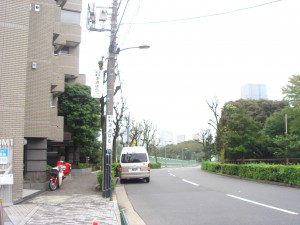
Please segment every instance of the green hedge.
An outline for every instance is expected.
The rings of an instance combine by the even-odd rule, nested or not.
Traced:
[[[157,169],[161,168],[161,163],[157,162],[158,163],[151,163],[150,166],[151,169]]]
[[[205,161],[203,162],[202,163],[202,167],[201,165],[202,170],[206,170],[210,172],[215,172],[219,173],[221,169],[221,164],[217,162],[213,162]]]
[[[221,173],[223,174],[230,175],[234,175],[238,176],[239,172],[239,165],[233,164],[225,164],[221,165]]]
[[[233,175],[238,176],[242,178],[248,178],[258,180],[263,180],[275,182],[286,183],[292,185],[300,185],[300,165],[290,165],[268,164],[263,163],[253,164],[254,163],[248,164],[240,164],[242,165],[234,164],[223,164],[216,162],[212,162],[206,161],[202,163],[201,169],[203,170],[229,175]]]

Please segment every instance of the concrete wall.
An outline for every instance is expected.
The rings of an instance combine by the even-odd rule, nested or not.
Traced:
[[[13,1],[9,0],[1,0],[0,5],[0,87],[0,138],[14,138],[13,157],[13,172],[14,176],[13,193],[13,200],[16,200],[22,197],[23,179],[23,160],[24,126],[25,104],[26,76],[29,30],[29,0],[23,0]]]

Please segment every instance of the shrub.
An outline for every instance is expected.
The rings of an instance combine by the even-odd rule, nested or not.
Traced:
[[[300,165],[286,165],[276,164],[256,163],[244,164],[240,165],[236,164],[222,164],[214,162],[204,161],[206,162],[202,162],[202,170],[206,170],[211,172],[215,172],[229,175],[233,175],[238,176],[242,178],[246,178],[258,180],[264,180],[268,181],[286,183],[292,185],[300,185]]]
[[[97,164],[93,164],[92,167],[92,171],[97,171],[101,169],[101,165]]]
[[[151,163],[150,166],[151,169],[156,169],[161,168],[161,163],[159,162],[155,163]]]
[[[97,175],[97,179],[100,186],[101,187],[100,190],[102,189],[102,185],[103,171],[101,170],[99,170]]]
[[[286,167],[287,166],[281,165],[276,165],[261,163],[257,164],[244,164],[240,166],[239,172],[239,176],[241,177],[254,179],[259,180],[264,180],[278,182],[283,182],[282,175],[282,169]]]
[[[238,176],[239,170],[239,165],[233,164],[224,164],[222,165],[221,166],[221,172],[222,174],[233,175]]]
[[[102,187],[103,175],[103,171],[101,170],[99,170],[97,176],[97,178],[99,186],[100,191],[102,191]],[[115,174],[115,173],[113,169],[111,169],[111,183],[112,181],[111,186],[113,191],[114,190],[116,185]]]
[[[215,162],[206,161],[202,162],[201,166],[202,170],[206,170],[210,172],[217,172],[217,173],[221,171],[221,164],[219,162]]]
[[[282,178],[284,183],[287,183],[293,185],[300,185],[300,165],[291,165],[293,166],[288,166],[281,171],[282,173]]]
[[[119,177],[120,176],[119,167],[120,164],[118,163],[112,163],[112,170],[114,171],[115,177]]]

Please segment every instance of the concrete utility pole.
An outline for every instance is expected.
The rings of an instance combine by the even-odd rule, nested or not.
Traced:
[[[112,12],[111,21],[111,30],[109,50],[108,64],[107,85],[107,90],[106,113],[106,127],[105,131],[106,135],[106,143],[104,151],[103,149],[104,163],[103,173],[102,190],[102,197],[111,197],[111,186],[112,188],[111,181],[111,156],[113,141],[113,116],[114,94],[114,89],[116,76],[115,75],[116,53],[116,47],[117,27],[118,5],[118,0],[113,0]]]

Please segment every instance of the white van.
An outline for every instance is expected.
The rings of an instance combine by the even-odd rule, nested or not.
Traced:
[[[150,164],[149,157],[147,151],[144,147],[139,146],[136,146],[132,147],[124,147],[122,150],[120,157],[120,164],[119,168],[120,174],[120,182],[122,183],[127,179],[139,179],[137,178],[143,179],[147,182],[150,182]]]

